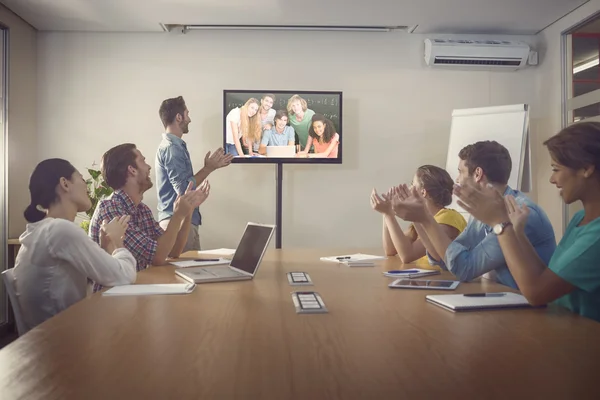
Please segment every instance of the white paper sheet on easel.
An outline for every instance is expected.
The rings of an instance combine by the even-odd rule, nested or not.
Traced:
[[[203,255],[212,255],[229,256],[233,256],[236,250],[234,249],[222,248],[218,248],[220,249],[198,251],[198,254]]]

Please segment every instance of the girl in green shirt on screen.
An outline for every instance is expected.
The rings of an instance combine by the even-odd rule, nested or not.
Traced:
[[[539,258],[523,232],[529,208],[517,204],[514,199],[508,196],[504,198],[492,188],[481,190],[471,187],[455,187],[454,193],[460,198],[459,204],[480,221],[493,226],[509,268],[522,293],[532,305],[543,305],[551,302],[567,308],[573,312],[600,322],[600,122],[580,122],[567,127],[544,143],[552,159],[552,174],[549,181],[559,189],[560,195],[567,205],[580,201],[584,209],[574,215],[547,267]]]

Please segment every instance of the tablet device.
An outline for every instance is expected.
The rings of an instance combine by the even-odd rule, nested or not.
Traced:
[[[460,281],[444,280],[425,280],[407,279],[401,278],[403,279],[398,279],[389,284],[388,287],[393,288],[419,289],[436,290],[454,290],[459,285]]]

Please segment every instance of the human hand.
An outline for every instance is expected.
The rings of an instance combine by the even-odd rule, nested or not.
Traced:
[[[518,204],[517,200],[511,195],[507,195],[504,199],[506,207],[508,212],[508,216],[510,220],[513,225],[513,228],[517,234],[524,234],[525,228],[530,211],[529,207],[525,204]]]
[[[391,200],[383,195],[381,198],[375,189],[373,189],[370,198],[371,205],[374,210],[385,215],[394,215],[392,207]]]
[[[200,206],[208,197],[210,193],[210,185],[208,180],[204,180],[201,184],[194,192],[195,192],[194,196],[191,196],[193,207],[194,208],[196,208]]]
[[[403,184],[396,187],[392,188],[392,197],[391,201],[394,214],[398,217],[406,221],[413,222],[422,222],[426,221],[428,215],[428,211],[426,207],[425,201],[416,188],[413,187],[409,189],[407,185]]]
[[[100,229],[100,244],[102,248],[108,251],[112,244],[115,248],[122,248],[124,236],[127,229],[130,218],[129,214],[124,216],[114,218],[109,222],[108,220],[104,220]]]
[[[506,222],[510,220],[505,202],[503,197],[496,189],[491,186],[480,188],[475,187],[469,184],[461,186],[455,184],[453,192],[459,199],[457,203],[476,219],[490,226]]]
[[[225,154],[223,148],[219,148],[211,154],[210,150],[206,155],[204,161],[204,166],[211,172],[215,170],[229,165],[234,157],[233,155],[229,154]]]

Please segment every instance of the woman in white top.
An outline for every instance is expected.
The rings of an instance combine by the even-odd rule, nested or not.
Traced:
[[[258,100],[254,98],[250,98],[242,107],[236,107],[229,112],[226,118],[226,153],[236,156],[243,156],[244,154],[241,146],[240,139],[242,139],[244,146],[248,148],[248,153],[250,156],[254,155],[253,144],[260,141],[262,132],[260,116],[258,112],[260,104]]]
[[[19,303],[27,330],[31,329],[86,297],[89,279],[106,286],[113,286],[133,283],[136,278],[136,260],[123,245],[123,238],[130,216],[123,216],[110,222],[104,221],[100,237],[100,246],[90,239],[84,230],[73,222],[77,213],[88,210],[91,206],[86,183],[82,176],[68,161],[60,159],[48,159],[38,164],[31,177],[29,187],[32,201],[23,214],[28,222],[25,232],[20,236],[21,245],[14,270]]]

